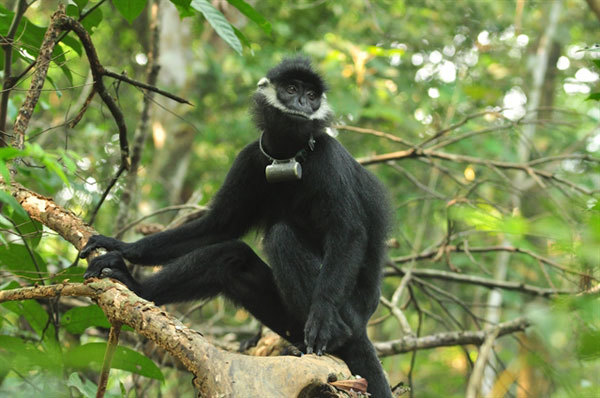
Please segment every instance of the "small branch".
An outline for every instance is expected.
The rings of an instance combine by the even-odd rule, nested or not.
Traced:
[[[495,329],[498,329],[498,337],[517,332],[525,331],[530,325],[529,321],[524,318],[518,318],[509,322],[501,323],[494,327],[478,331],[464,331],[446,332],[422,337],[406,336],[400,339],[386,342],[378,342],[374,343],[375,348],[380,356],[389,356],[409,352],[414,350],[418,350],[469,344],[482,345],[489,333]]]
[[[563,266],[554,261],[540,255],[530,250],[516,247],[506,246],[496,246],[474,247],[470,247],[467,249],[459,246],[449,245],[444,247],[445,252],[464,252],[477,253],[494,252],[501,251],[524,254],[529,256],[561,271],[581,276],[589,277],[595,280],[597,280],[589,275],[576,270],[570,269]],[[418,254],[393,258],[392,260],[394,263],[399,264],[433,258],[439,253],[439,248],[435,248],[432,250],[425,251]]]
[[[122,162],[115,175],[111,180],[102,195],[98,203],[95,207],[91,214],[89,219],[88,224],[92,225],[94,222],[98,212],[103,203],[110,192],[112,188],[116,183],[124,171],[126,167]]]
[[[112,360],[117,347],[120,333],[121,329],[121,323],[115,322],[111,327],[109,333],[107,345],[102,368],[98,384],[98,388],[96,398],[103,398],[105,394],[109,376]]]
[[[415,147],[415,145],[401,138],[394,135],[379,131],[371,129],[352,126],[342,125],[334,125],[332,127],[338,130],[345,130],[359,133],[363,134],[367,134],[385,138],[394,142],[397,142],[403,145],[413,148]]]
[[[193,106],[193,104],[187,100],[170,93],[158,88],[153,85],[137,81],[128,77],[124,75],[113,72],[105,69],[103,72],[103,75],[114,78],[121,81],[125,82],[137,87],[148,90],[152,92],[156,93],[173,100],[177,102]]]
[[[79,112],[78,113],[68,124],[69,128],[75,128],[78,123],[80,122],[92,101],[96,93],[95,88],[96,87],[92,87],[92,88]]]
[[[461,274],[445,271],[419,268],[411,270],[415,276],[429,278],[444,280],[455,282],[473,284],[483,286],[489,288],[498,288],[506,290],[512,290],[534,295],[538,295],[544,297],[549,297],[561,294],[577,294],[578,292],[574,290],[557,289],[549,288],[543,288],[526,284],[519,282],[510,282],[470,275]],[[399,274],[404,275],[407,271],[398,268],[396,272],[386,273],[386,276]]]
[[[390,310],[390,311],[398,321],[400,325],[404,335],[415,335],[411,328],[406,317],[400,308],[399,308],[392,303],[383,296],[381,296],[380,301],[384,306]]]
[[[478,356],[473,370],[470,376],[466,392],[466,398],[476,398],[478,395],[487,361],[492,351],[493,345],[499,333],[499,329],[495,328],[488,333],[483,344],[480,348]]]
[[[471,120],[483,116],[490,114],[494,115],[498,117],[503,117],[502,114],[496,111],[484,111],[469,115],[464,118],[464,119],[457,123],[441,130],[437,132],[432,136],[419,144],[420,148],[435,140],[443,136],[449,132],[459,128],[467,123]]]

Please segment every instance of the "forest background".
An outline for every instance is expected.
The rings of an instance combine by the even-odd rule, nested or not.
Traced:
[[[58,293],[39,293],[39,288],[63,282],[81,283],[85,262],[76,260],[82,237],[93,230],[42,217],[34,203],[48,200],[70,211],[69,216],[89,223],[97,232],[133,240],[202,213],[219,186],[238,151],[259,136],[248,112],[256,82],[280,59],[300,52],[310,57],[332,87],[327,99],[337,113],[332,134],[387,186],[396,212],[380,307],[368,327],[392,383],[404,382],[410,396],[600,397],[600,307],[598,303],[600,262],[600,88],[600,4],[599,0],[505,1],[304,0],[300,1],[93,1],[65,1],[66,11],[90,36],[99,63],[89,62],[88,47],[70,24],[50,40],[44,38],[59,2],[10,0],[0,6],[0,135],[0,172],[2,176],[0,242],[0,396],[95,396],[110,325],[101,308],[84,297],[55,297]],[[191,375],[133,332],[122,333],[105,396],[192,396]],[[220,347],[230,347],[256,333],[260,326],[248,313],[221,299],[166,307],[167,311]],[[39,296],[17,296],[29,285]],[[260,250],[260,240],[251,234],[247,241]],[[58,44],[44,53],[48,41]]]

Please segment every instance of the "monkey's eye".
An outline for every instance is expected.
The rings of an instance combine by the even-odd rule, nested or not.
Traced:
[[[307,97],[312,101],[316,99],[316,93],[314,91],[310,91],[307,93]]]
[[[297,92],[297,89],[295,85],[289,85],[286,90],[289,94],[293,94]]]

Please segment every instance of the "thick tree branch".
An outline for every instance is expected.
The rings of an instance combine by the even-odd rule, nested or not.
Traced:
[[[97,280],[87,283],[65,283],[47,286],[28,287],[19,289],[0,291],[0,302],[66,296],[86,296],[97,302],[112,323],[129,325],[142,335],[150,339],[182,362],[187,369],[194,374],[194,382],[201,396],[223,396],[230,397],[253,396],[297,396],[302,389],[313,382],[326,383],[329,373],[351,375],[343,361],[329,356],[321,357],[306,355],[302,357],[252,357],[220,350],[205,340],[199,333],[184,326],[181,322],[152,303],[138,297],[123,285],[107,279]],[[59,206],[50,199],[35,193],[15,183],[8,186],[0,181],[0,188],[8,190],[26,210],[31,217],[57,232],[80,250],[95,231],[84,223],[74,214]]]
[[[225,351],[217,348],[211,344],[199,333],[186,327],[180,321],[152,303],[138,297],[123,285],[106,279],[96,279],[87,284],[73,283],[0,291],[0,302],[66,296],[87,296],[97,302],[112,324],[122,324],[130,326],[181,361],[194,376],[194,383],[200,396],[218,396],[231,397],[254,396],[284,396],[295,397],[308,385],[315,382],[326,384],[328,375],[332,373],[350,376],[346,366],[341,360],[328,356],[306,355],[300,358],[291,356],[273,357],[254,357]]]

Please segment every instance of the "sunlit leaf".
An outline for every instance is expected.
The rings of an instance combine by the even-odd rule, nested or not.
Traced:
[[[235,33],[231,25],[223,15],[222,13],[215,8],[206,0],[192,0],[191,6],[198,11],[203,14],[206,19],[218,35],[234,49],[238,54],[242,55],[242,45]]]

